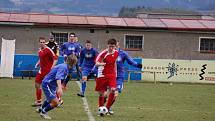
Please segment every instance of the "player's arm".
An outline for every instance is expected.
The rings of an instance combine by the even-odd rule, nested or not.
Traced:
[[[35,65],[35,68],[38,68],[40,63],[40,61],[39,59]]]
[[[58,59],[54,59],[54,60],[53,64],[51,68],[53,68],[57,63]],[[53,57],[56,58],[58,57]]]
[[[60,52],[59,47],[57,43],[56,44],[56,54],[59,58]]]
[[[63,69],[61,68],[57,70],[57,75],[56,73],[55,79],[59,81],[60,86],[57,87],[61,87],[61,88],[66,90],[66,84],[67,84],[64,80],[66,75],[64,74],[67,73],[65,69]],[[57,85],[58,85],[58,84],[57,83]]]
[[[64,55],[65,45],[64,43],[62,46],[61,44],[59,51],[60,51],[60,55],[64,56],[62,55]]]
[[[51,68],[52,68],[56,65],[58,60],[58,56],[50,49],[49,48],[49,53],[53,60],[54,60]]]
[[[75,48],[74,53],[76,56],[77,57],[81,56],[79,55],[80,53],[80,49],[78,44],[76,44],[78,43],[74,44]]]
[[[83,50],[80,52],[79,67],[81,67],[82,64],[84,60],[84,54],[85,54]]]
[[[129,63],[128,64],[138,68],[142,68],[142,64],[135,62],[128,54],[124,52],[125,56],[125,60]]]
[[[62,89],[61,80],[57,80],[57,88],[58,86],[57,90],[57,94],[61,96],[62,96],[63,92]]]
[[[97,57],[96,56],[95,64],[97,67],[100,66],[104,66],[106,63],[103,62],[105,54],[105,51],[107,50],[103,50],[103,51],[99,53]]]

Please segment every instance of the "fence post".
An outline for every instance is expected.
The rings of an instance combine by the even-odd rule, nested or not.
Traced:
[[[155,85],[156,83],[156,79],[155,72],[153,72],[154,82]]]
[[[130,71],[128,71],[128,82],[130,82]]]

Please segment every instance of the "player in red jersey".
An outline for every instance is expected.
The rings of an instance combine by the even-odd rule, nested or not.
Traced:
[[[35,68],[40,67],[40,69],[36,76],[35,82],[36,94],[36,100],[34,105],[31,106],[40,106],[42,103],[42,93],[41,84],[44,77],[49,73],[52,68],[56,65],[58,57],[55,54],[49,47],[47,47],[45,38],[44,37],[40,37],[39,40],[39,52],[38,50],[39,59],[35,66]]]
[[[96,65],[98,68],[98,73],[96,81],[96,86],[95,90],[98,91],[99,95],[99,99],[98,103],[99,107],[104,106],[104,92],[108,89],[106,88],[110,88],[111,91],[110,92],[106,106],[108,110],[111,106],[115,95],[116,85],[116,60],[118,56],[118,52],[116,49],[116,43],[117,43],[115,39],[109,39],[108,42],[108,48],[99,53],[99,54],[96,59]]]

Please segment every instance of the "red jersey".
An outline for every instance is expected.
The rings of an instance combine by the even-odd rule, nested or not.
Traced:
[[[116,60],[118,56],[118,52],[119,51],[115,50],[111,53],[109,53],[107,49],[105,50],[104,50],[101,52],[99,54],[96,59],[96,63],[97,62],[103,63],[101,62],[107,63],[103,66],[99,66],[98,69],[98,77],[111,76],[116,76]]]
[[[57,57],[53,51],[48,47],[44,48],[46,49],[40,50],[38,52],[40,63],[40,72],[42,75],[46,75],[50,71],[53,64],[54,60],[57,60]]]

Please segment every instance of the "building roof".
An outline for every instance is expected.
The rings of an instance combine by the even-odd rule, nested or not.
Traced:
[[[28,13],[6,13],[0,12],[0,24],[4,24],[13,23],[14,26],[17,22],[18,25],[38,25],[53,26],[51,25],[60,26],[77,26],[98,27],[109,27],[126,28],[157,29],[181,30],[189,30],[210,31],[215,31],[215,20],[213,19],[180,19],[182,18],[174,19],[166,19],[162,18],[152,19],[143,18],[145,19],[137,18],[122,18],[118,17],[96,16],[89,16],[67,15],[50,14]]]

